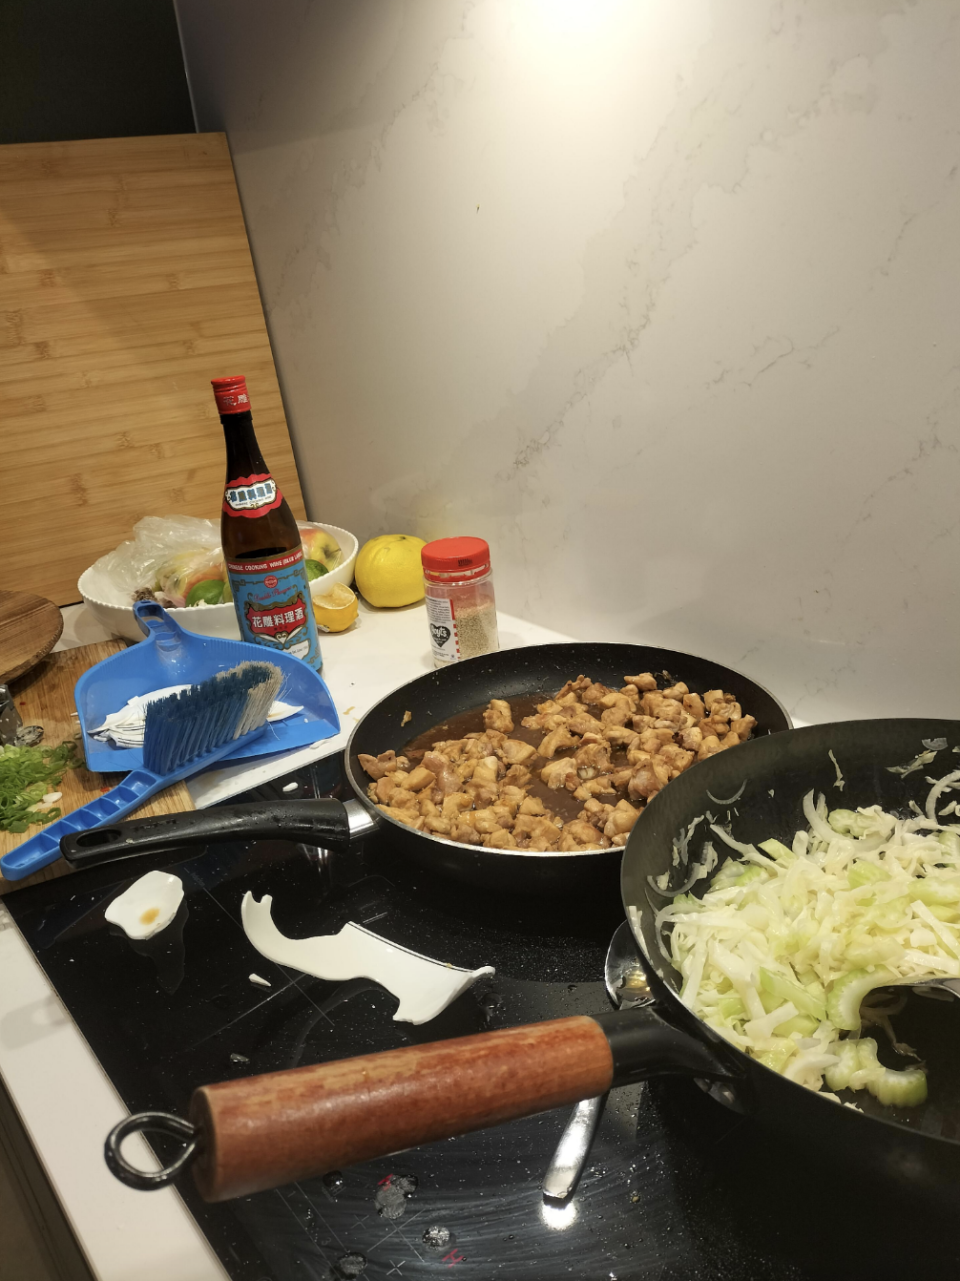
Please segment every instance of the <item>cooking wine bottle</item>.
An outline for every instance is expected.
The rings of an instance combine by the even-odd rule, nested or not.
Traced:
[[[227,571],[242,640],[295,654],[319,671],[322,661],[300,536],[295,517],[264,462],[255,436],[245,377],[239,376],[211,380],[226,440],[227,468],[221,519],[221,539]]]

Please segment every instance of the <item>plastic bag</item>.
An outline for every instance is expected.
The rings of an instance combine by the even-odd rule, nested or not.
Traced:
[[[192,602],[220,603],[210,599],[216,592],[215,583],[223,584],[219,599],[231,600],[226,584],[218,522],[188,516],[144,517],[133,528],[134,537],[97,560],[90,572],[98,597],[108,603],[128,606],[135,600],[151,596],[174,607],[184,606],[193,590],[194,598]]]

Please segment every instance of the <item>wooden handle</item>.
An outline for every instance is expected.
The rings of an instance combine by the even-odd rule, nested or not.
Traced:
[[[201,1147],[192,1171],[204,1200],[220,1201],[265,1190],[342,1167],[605,1093],[613,1080],[613,1060],[607,1038],[596,1020],[579,1016],[200,1087],[191,1100],[190,1118],[201,1131]]]

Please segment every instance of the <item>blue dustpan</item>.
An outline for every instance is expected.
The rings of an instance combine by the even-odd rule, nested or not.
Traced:
[[[75,694],[88,769],[97,772],[115,772],[142,769],[144,760],[140,748],[116,748],[90,737],[90,731],[102,724],[107,714],[117,711],[131,698],[173,685],[194,684],[247,660],[274,663],[285,676],[279,699],[304,708],[284,721],[269,724],[261,735],[221,759],[220,764],[267,755],[313,743],[336,735],[341,727],[334,703],[322,678],[302,660],[272,647],[198,635],[185,631],[155,602],[138,602],[134,607],[137,618],[148,634],[144,641],[100,662],[78,679]]]

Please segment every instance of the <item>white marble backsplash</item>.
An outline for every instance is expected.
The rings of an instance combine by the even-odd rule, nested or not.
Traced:
[[[960,715],[960,455],[960,3],[808,0],[177,0],[199,128],[227,130],[310,514],[358,533],[479,534],[492,543],[499,605],[543,625],[587,638],[646,642],[706,654],[759,678],[804,720],[887,714]]]

